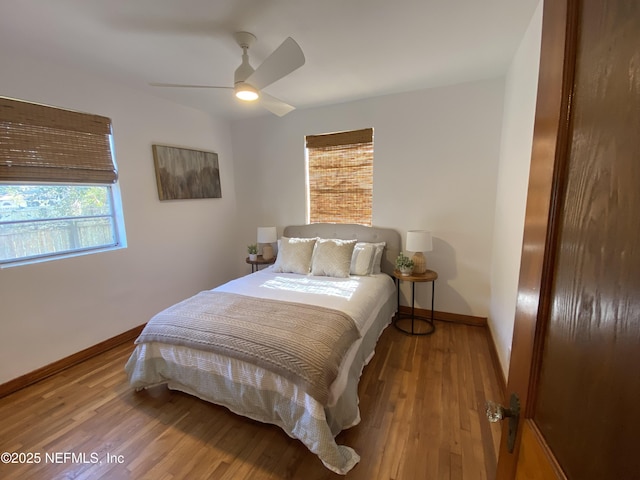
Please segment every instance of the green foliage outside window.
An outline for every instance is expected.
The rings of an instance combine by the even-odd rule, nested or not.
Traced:
[[[0,262],[5,262],[60,253],[113,246],[117,243],[111,201],[110,187],[102,185],[19,185],[4,184],[0,186]]]

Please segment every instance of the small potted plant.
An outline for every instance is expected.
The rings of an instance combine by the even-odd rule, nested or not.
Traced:
[[[396,267],[401,274],[401,275],[406,276],[411,275],[412,271],[413,271],[414,263],[412,259],[403,254],[401,251],[399,255],[396,259]]]
[[[249,244],[247,248],[249,256],[249,260],[251,261],[255,261],[257,260],[258,248],[257,244]]]

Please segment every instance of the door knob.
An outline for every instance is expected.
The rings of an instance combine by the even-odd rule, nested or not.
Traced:
[[[507,418],[509,419],[509,427],[507,441],[509,454],[513,452],[518,425],[520,412],[520,404],[519,397],[513,392],[510,399],[510,407],[506,408],[498,403],[491,401],[486,401],[486,416],[491,423],[495,423]]]
[[[496,423],[506,418],[508,418],[519,415],[510,409],[508,409],[497,403],[490,400],[486,402],[486,413],[488,420],[492,423]]]

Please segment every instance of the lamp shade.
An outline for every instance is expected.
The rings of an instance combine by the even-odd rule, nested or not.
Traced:
[[[406,246],[406,250],[412,252],[425,252],[433,250],[432,241],[432,237],[430,231],[416,230],[411,230],[407,232]]]
[[[427,266],[426,259],[422,252],[431,251],[432,249],[432,240],[431,233],[427,231],[417,230],[407,231],[406,250],[411,252],[415,252],[412,258],[413,262],[414,262],[413,273],[419,275],[424,274],[427,270]]]
[[[276,227],[258,227],[257,234],[257,240],[259,244],[264,244],[262,248],[262,256],[264,260],[270,260],[274,257],[274,253],[273,248],[271,244],[277,241],[277,236]]]
[[[257,243],[272,243],[277,241],[277,236],[276,227],[258,227],[257,232]]]

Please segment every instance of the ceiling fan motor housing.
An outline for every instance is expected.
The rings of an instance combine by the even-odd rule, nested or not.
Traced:
[[[249,64],[249,60],[247,52],[247,49],[243,47],[242,64],[235,70],[234,79],[234,85],[245,81],[254,71],[253,67]]]
[[[234,85],[236,85],[240,82],[244,82],[254,71],[253,67],[249,63],[248,50],[256,40],[256,37],[251,33],[242,31],[234,33],[234,38],[243,51],[241,65],[236,70],[234,76]]]

